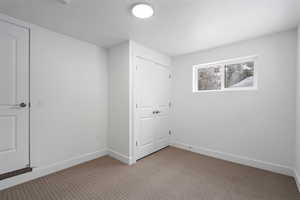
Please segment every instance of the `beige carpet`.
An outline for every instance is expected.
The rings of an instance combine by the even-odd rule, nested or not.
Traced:
[[[132,166],[127,166],[109,157],[103,157],[71,168],[6,190],[0,192],[0,199],[3,200],[295,200],[300,199],[300,195],[297,191],[293,178],[219,160],[170,147],[152,155],[140,161],[136,164]]]

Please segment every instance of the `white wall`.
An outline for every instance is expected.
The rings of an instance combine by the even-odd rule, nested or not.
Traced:
[[[173,106],[172,123],[174,128],[173,135],[174,142],[188,149],[191,145],[196,151],[222,158],[287,174],[292,174],[295,133],[295,101],[296,65],[296,30],[290,31],[259,38],[213,49],[176,57],[173,61]],[[192,65],[245,56],[258,55],[258,91],[242,91],[199,93],[192,93]]]
[[[109,150],[114,154],[112,156],[116,157],[124,161],[129,158],[129,132],[130,110],[129,103],[130,93],[129,89],[130,81],[129,69],[130,63],[130,50],[129,48],[130,44],[128,40],[127,42],[120,44],[109,49],[108,57],[109,69],[109,125],[108,146]]]
[[[91,153],[102,151],[106,148],[107,132],[107,109],[108,97],[107,93],[108,81],[106,57],[106,51],[96,46],[59,34],[41,28],[33,27],[31,33],[31,100],[32,104],[31,115],[31,136],[33,137],[32,156],[32,163],[34,167],[46,166],[72,158]]]
[[[0,19],[6,20],[27,27],[31,29],[30,48],[30,76],[31,80],[30,84],[31,102],[32,106],[31,111],[30,127],[31,155],[31,166],[34,167],[33,172],[0,181],[0,190],[22,182],[27,181],[100,156],[106,154],[108,114],[108,79],[107,56],[106,50],[97,46],[68,37],[19,20],[14,19],[0,14]]]
[[[298,27],[298,57],[297,76],[297,84],[296,90],[297,88],[296,99],[296,141],[295,139],[296,146],[295,151],[296,149],[295,156],[295,178],[297,182],[299,191],[300,189],[300,24]]]

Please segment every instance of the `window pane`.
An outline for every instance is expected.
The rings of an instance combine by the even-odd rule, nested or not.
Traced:
[[[214,67],[200,68],[199,68],[197,72],[198,80],[198,90],[220,90],[221,88],[221,66],[212,66]]]
[[[254,61],[250,61],[246,62],[233,64],[225,65],[225,88],[234,88],[249,87],[253,87],[254,85]]]

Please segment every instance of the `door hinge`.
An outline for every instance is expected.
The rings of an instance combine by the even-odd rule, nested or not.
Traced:
[[[169,79],[171,79],[171,74],[169,74]]]
[[[29,109],[31,106],[31,102],[28,103]]]
[[[138,108],[138,104],[136,104],[136,108]]]
[[[136,146],[138,146],[138,141],[136,141]]]
[[[169,135],[172,135],[172,133],[170,129],[169,131]]]
[[[171,107],[172,103],[170,101],[169,104],[169,109]]]

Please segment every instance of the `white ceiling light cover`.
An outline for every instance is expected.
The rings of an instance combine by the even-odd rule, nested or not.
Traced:
[[[131,10],[133,15],[138,18],[145,19],[152,17],[154,14],[154,10],[152,6],[148,4],[144,3],[137,3],[139,4],[135,4],[132,8],[132,10]]]

